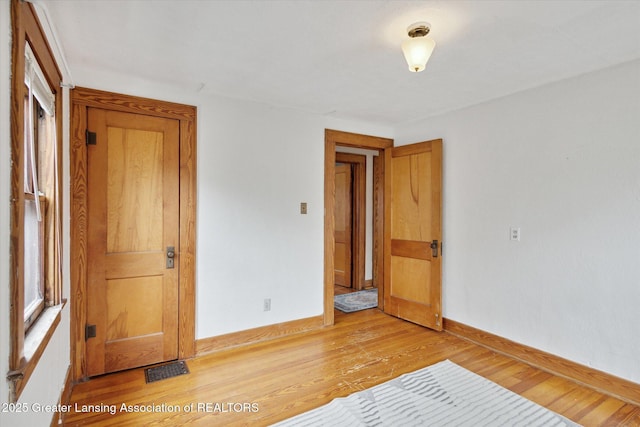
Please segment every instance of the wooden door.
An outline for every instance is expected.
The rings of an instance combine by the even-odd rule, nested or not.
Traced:
[[[335,262],[335,284],[347,287],[352,286],[352,194],[352,173],[350,164],[340,164],[335,167]]]
[[[441,197],[442,140],[434,140],[385,150],[385,226],[384,249],[384,311],[389,314],[437,330],[442,330],[441,295]]]
[[[87,325],[95,325],[95,337],[86,339],[87,374],[91,376],[176,359],[178,352],[179,190],[179,124],[177,120],[88,108],[88,130],[96,133],[96,145],[88,145],[88,187],[87,191],[88,217],[88,254]],[[174,268],[167,268],[167,247],[174,247]]]

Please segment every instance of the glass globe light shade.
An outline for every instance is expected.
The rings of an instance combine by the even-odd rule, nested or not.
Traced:
[[[429,59],[435,47],[435,41],[427,36],[415,37],[405,40],[402,44],[402,49],[410,71],[413,72],[419,72],[424,70]]]

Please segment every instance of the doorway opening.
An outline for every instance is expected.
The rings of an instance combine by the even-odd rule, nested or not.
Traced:
[[[373,232],[373,257],[375,261],[374,274],[378,275],[378,307],[388,314],[438,331],[442,329],[442,138],[394,147],[393,140],[325,129],[325,240],[324,325],[334,325],[334,289],[336,274],[335,232],[336,228],[336,147],[341,146],[375,149],[385,161],[379,160],[375,174],[374,193],[377,197],[374,209]]]
[[[325,217],[325,258],[324,293],[324,323],[331,326],[334,322],[334,297],[337,292],[360,290],[366,287],[378,287],[378,307],[382,307],[383,249],[384,175],[384,150],[393,146],[393,139],[371,136],[327,129],[325,133],[325,208],[327,213]],[[356,255],[351,262],[351,266],[355,266],[353,271],[346,275],[355,279],[350,287],[336,285],[336,262],[338,270],[342,267],[335,257],[341,254],[341,249],[336,248],[336,226],[337,186],[337,163],[349,164],[346,160],[353,155],[372,157],[361,166],[366,175],[366,165],[370,163],[369,175],[370,187],[369,213],[367,211],[366,182],[355,185],[359,187],[352,192],[364,193],[359,198],[360,209],[357,214],[365,225],[355,232],[359,233],[354,240],[356,244],[354,251]],[[369,236],[369,246],[366,237],[367,229],[366,224],[367,212],[370,219]],[[351,157],[351,161],[357,161],[357,157]],[[367,262],[367,252],[371,258]],[[353,229],[351,233],[352,239],[354,235]],[[366,274],[369,267],[370,274]]]

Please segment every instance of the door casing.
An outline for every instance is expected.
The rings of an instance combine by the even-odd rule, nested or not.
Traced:
[[[196,181],[196,127],[197,107],[77,87],[71,91],[70,163],[71,187],[70,209],[71,215],[70,245],[71,269],[71,376],[74,383],[87,378],[85,334],[87,300],[87,149],[86,145],[87,115],[89,107],[175,119],[179,120],[180,149],[179,176],[180,199],[179,246],[176,250],[180,255],[180,263],[178,301],[178,358],[183,359],[195,356],[195,305]]]
[[[393,139],[379,137],[327,129],[325,129],[325,175],[324,204],[325,208],[324,229],[324,325],[334,325],[334,295],[335,271],[334,266],[335,194],[335,178],[336,146],[342,146],[378,150],[383,157],[384,150],[393,147]],[[383,276],[379,270],[382,266],[382,227],[375,225],[380,218],[383,200],[384,185],[375,185],[380,180],[380,176],[374,176],[374,278]],[[381,306],[382,300],[381,287],[379,287],[378,299]],[[383,168],[377,167],[378,174],[383,173]]]

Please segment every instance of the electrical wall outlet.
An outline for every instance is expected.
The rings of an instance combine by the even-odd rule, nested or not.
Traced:
[[[510,227],[510,240],[513,241],[520,241],[520,228],[518,227]]]
[[[271,299],[269,298],[265,298],[264,301],[263,307],[263,311],[270,311],[271,309]]]

